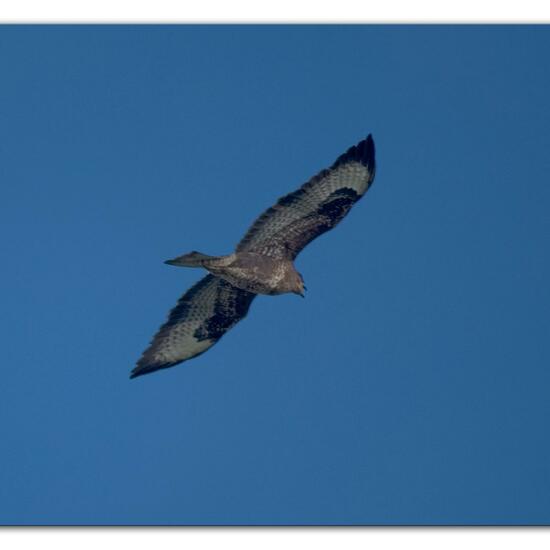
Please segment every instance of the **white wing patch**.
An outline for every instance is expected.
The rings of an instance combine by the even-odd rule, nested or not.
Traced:
[[[149,360],[156,364],[169,363],[176,363],[196,356],[205,351],[216,342],[210,339],[200,340],[193,336],[194,333],[201,323],[196,322],[184,327],[187,330],[173,330],[168,337],[163,339],[155,349],[150,353]]]

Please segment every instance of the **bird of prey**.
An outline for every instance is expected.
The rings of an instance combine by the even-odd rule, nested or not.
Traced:
[[[297,190],[281,198],[255,221],[238,245],[234,253],[223,256],[211,256],[197,252],[192,252],[164,262],[172,266],[200,267],[210,272],[183,295],[144,353],[131,373],[131,378],[173,366],[202,354],[215,344],[224,334],[246,316],[252,301],[258,294],[271,295],[294,293],[303,296],[305,288],[302,276],[295,268],[293,262],[302,249],[314,239],[336,226],[371,186],[375,175],[375,151],[373,139],[370,134],[366,139],[351,147],[334,162],[331,167],[322,171]]]

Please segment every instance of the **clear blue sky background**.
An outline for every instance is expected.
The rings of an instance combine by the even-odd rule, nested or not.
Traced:
[[[0,392],[0,523],[22,524],[519,524],[550,523],[550,100],[550,27],[85,27],[0,27],[0,191],[2,270],[2,382]],[[309,289],[305,301],[294,295],[255,300],[248,317],[207,354],[183,365],[129,381],[129,371],[178,298],[202,273],[163,265],[163,260],[194,249],[216,254],[229,252],[255,217],[280,196],[294,189],[371,131],[376,141],[378,168],[375,185],[338,228],[313,243],[296,261]]]

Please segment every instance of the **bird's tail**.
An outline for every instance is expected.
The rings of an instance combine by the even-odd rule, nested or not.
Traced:
[[[207,261],[214,260],[218,258],[217,256],[212,256],[208,255],[195,251],[181,256],[165,261],[164,263],[175,266],[188,267],[203,267]]]

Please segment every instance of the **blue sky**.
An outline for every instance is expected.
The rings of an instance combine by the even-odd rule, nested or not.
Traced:
[[[550,322],[550,154],[549,27],[447,27],[351,26],[293,27],[0,26],[0,193],[3,307],[3,380],[0,392],[0,524],[550,524]],[[180,296],[202,273],[163,265],[164,260],[195,249],[214,254],[229,253],[255,217],[282,195],[292,191],[371,131],[377,146],[376,184],[339,227],[314,242],[296,260],[309,291],[305,300],[295,296],[259,297],[245,320],[206,354],[180,366],[129,381],[130,369]]]

